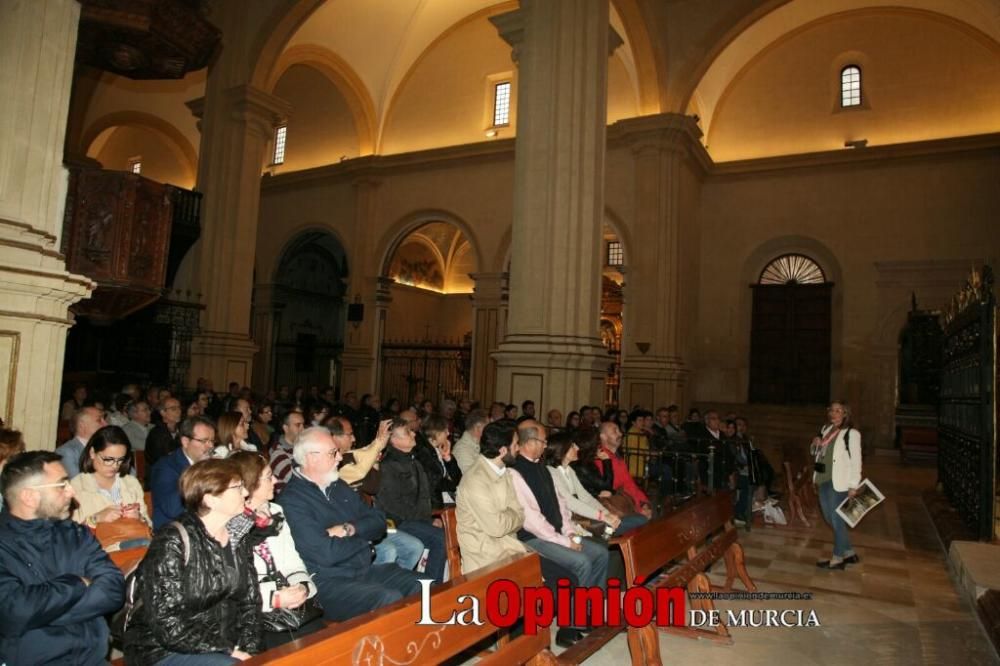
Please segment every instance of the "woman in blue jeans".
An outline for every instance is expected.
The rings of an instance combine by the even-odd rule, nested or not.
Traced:
[[[828,422],[820,431],[819,435],[813,439],[811,449],[815,464],[813,481],[817,488],[821,508],[825,519],[833,529],[834,535],[833,555],[830,559],[817,562],[818,568],[842,570],[848,565],[860,562],[850,543],[847,524],[835,510],[848,496],[854,496],[861,482],[862,460],[861,433],[851,426],[851,408],[844,402],[834,401],[828,409]]]

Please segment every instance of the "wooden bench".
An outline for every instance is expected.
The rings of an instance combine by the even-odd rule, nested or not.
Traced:
[[[739,578],[749,592],[757,589],[746,571],[742,547],[737,540],[737,532],[732,522],[734,515],[731,491],[723,491],[699,498],[669,515],[655,520],[610,542],[621,548],[626,570],[627,585],[643,580],[653,587],[684,587],[689,592],[703,593],[715,590],[730,591],[735,578]],[[661,664],[656,624],[627,628],[632,665]],[[580,664],[614,637],[623,627],[604,627],[593,631],[558,657],[561,663]],[[721,625],[714,631],[682,626],[658,627],[663,632],[693,638],[707,638],[731,644],[731,638],[726,627]],[[704,572],[706,567],[723,558],[726,566],[726,586],[713,588]],[[688,609],[714,611],[713,601],[707,598],[692,599],[688,597]],[[676,560],[682,562],[671,567]]]
[[[280,666],[339,666],[343,664],[414,664],[441,663],[485,641],[499,631],[492,625],[418,625],[421,614],[421,599],[410,596],[396,603],[312,634],[260,654],[245,663],[249,666],[272,664]],[[470,607],[468,601],[459,601],[469,595],[481,600],[480,617],[486,622],[484,602],[490,582],[506,578],[521,587],[542,585],[539,555],[532,553],[505,559],[468,575],[460,575],[433,590],[431,601],[433,616],[438,622]],[[536,666],[557,663],[549,649],[551,633],[549,628],[540,627],[535,635],[522,635],[506,641],[492,653],[481,654],[477,663],[489,666],[506,666],[510,664],[529,664]]]

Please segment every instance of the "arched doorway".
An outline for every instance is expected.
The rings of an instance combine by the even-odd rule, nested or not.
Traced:
[[[749,402],[775,404],[824,404],[830,400],[832,297],[833,285],[817,262],[804,254],[785,254],[775,258],[764,267],[753,289]]]
[[[624,299],[623,294],[625,263],[624,243],[608,224],[604,224],[602,232],[602,280],[600,312],[600,336],[609,357],[608,369],[605,384],[605,392],[604,401],[606,405],[618,405],[620,397],[621,363],[621,348],[624,318]]]
[[[270,284],[255,286],[255,338],[265,358],[255,364],[255,385],[264,390],[282,385],[297,386],[339,386],[339,359],[343,346],[346,309],[344,302],[348,269],[345,252],[336,237],[328,232],[316,230],[299,234],[284,249]]]
[[[477,271],[475,250],[467,237],[456,225],[443,221],[430,221],[422,224],[404,235],[390,252],[382,273],[392,281],[380,358],[380,392],[384,398],[396,398],[407,403],[419,394],[438,404],[443,397],[458,398],[468,396],[472,353],[472,303],[473,281],[469,274]]]

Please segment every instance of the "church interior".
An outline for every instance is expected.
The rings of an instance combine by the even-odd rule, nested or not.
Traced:
[[[725,609],[815,609],[821,628],[732,627],[723,641],[656,632],[663,663],[1000,663],[1000,457],[997,446],[998,324],[994,271],[1000,264],[1000,10],[997,0],[535,0],[2,0],[0,11],[0,416],[33,449],[53,450],[70,436],[61,407],[81,384],[108,401],[125,384],[168,388],[175,396],[234,384],[261,398],[291,392],[380,397],[419,407],[421,400],[534,405],[539,415],[586,405],[615,410],[701,409],[743,417],[777,474],[774,486],[788,524],[765,523],[762,514],[737,529],[750,578],[762,592],[807,592],[809,600],[719,601]],[[886,497],[851,533],[862,562],[837,573],[813,566],[834,544],[811,485],[810,444],[831,402],[848,403],[863,445],[864,472]],[[623,631],[589,656],[587,664],[635,663],[638,639]],[[709,580],[722,587],[729,571],[709,564]]]

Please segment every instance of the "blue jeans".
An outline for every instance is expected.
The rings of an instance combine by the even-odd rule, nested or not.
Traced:
[[[835,558],[844,558],[853,553],[848,534],[848,526],[836,511],[836,509],[848,495],[847,491],[842,492],[836,491],[833,487],[832,481],[828,481],[819,485],[818,490],[820,506],[825,520],[834,530],[834,541],[833,554]]]
[[[228,654],[219,652],[213,652],[209,653],[197,653],[193,654],[179,653],[169,653],[167,657],[157,662],[157,666],[226,666],[236,663],[240,663],[238,659]]]
[[[425,546],[421,540],[414,536],[405,532],[397,530],[397,532],[389,534],[375,545],[376,556],[373,565],[388,564],[395,564],[404,569],[412,571],[420,560]]]
[[[356,578],[324,578],[317,581],[319,601],[323,608],[327,619],[342,622],[362,614],[388,605],[405,597],[421,593],[418,573],[404,570],[394,564],[372,565],[364,574]]]
[[[582,551],[577,551],[555,543],[534,538],[524,541],[525,546],[534,551],[544,558],[551,559],[574,575],[580,586],[587,587],[600,587],[606,590],[608,574],[608,563],[609,557],[607,547],[586,539],[582,540]]]
[[[631,530],[646,524],[648,520],[645,516],[638,514],[631,514],[622,518],[619,526],[614,532],[613,536],[619,536]]]
[[[408,533],[422,542],[421,555],[424,548],[428,549],[428,558],[424,573],[421,578],[431,578],[437,583],[443,582],[444,570],[446,560],[444,532],[442,528],[420,521],[405,521],[399,525],[399,531]]]

